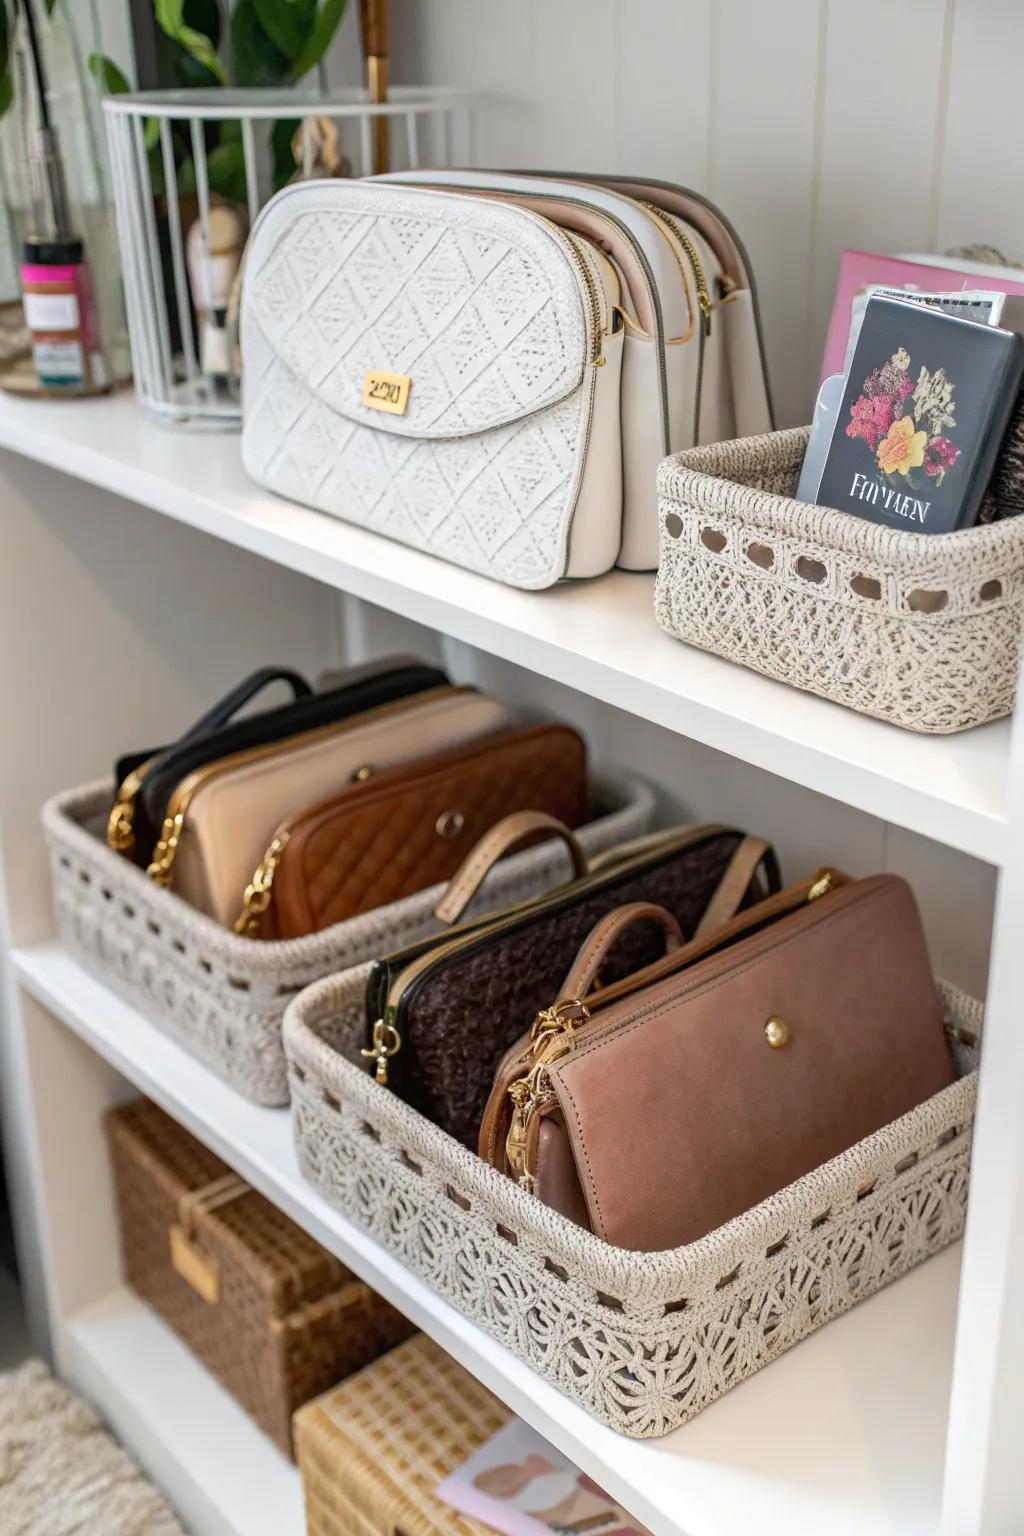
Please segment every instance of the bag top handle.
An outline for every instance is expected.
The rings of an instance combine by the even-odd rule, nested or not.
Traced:
[[[627,930],[639,922],[654,921],[663,929],[666,940],[666,954],[675,954],[686,941],[676,917],[664,907],[648,901],[636,901],[617,908],[605,914],[595,925],[581,947],[564,983],[562,997],[584,1001],[602,965]]]
[[[434,914],[440,921],[450,925],[459,921],[487,875],[500,858],[528,837],[543,833],[560,838],[565,844],[570,854],[575,878],[580,878],[588,871],[586,854],[571,830],[562,822],[547,813],[533,810],[524,810],[510,815],[497,822],[478,842],[461,864],[434,909]]]

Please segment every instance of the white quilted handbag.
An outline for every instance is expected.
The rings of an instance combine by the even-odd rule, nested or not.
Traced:
[[[623,333],[618,272],[594,243],[528,208],[439,190],[340,180],[296,183],[267,203],[251,235],[242,294],[243,462],[253,479],[279,493],[517,587],[543,588],[562,578],[600,574],[615,563],[621,544],[622,468],[620,385]]]
[[[770,431],[772,416],[755,289],[749,259],[735,231],[717,208],[698,194],[671,183],[618,176],[604,177],[476,170],[408,171],[386,179],[408,185],[443,186],[508,200],[544,215],[605,251],[615,265],[622,284],[620,308],[624,326],[621,407],[623,450],[622,538],[617,563],[628,570],[654,570],[658,564],[657,466],[665,456],[694,446]]]

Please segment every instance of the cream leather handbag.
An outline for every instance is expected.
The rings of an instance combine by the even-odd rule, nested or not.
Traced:
[[[658,566],[657,466],[661,459],[687,447],[770,431],[773,423],[757,303],[749,261],[737,235],[719,211],[698,194],[670,183],[634,178],[512,172],[439,170],[409,172],[386,178],[393,183],[440,186],[513,200],[598,245],[616,265],[622,281],[623,345],[621,419],[623,450],[622,538],[617,564],[630,570],[653,570]]]
[[[272,490],[514,586],[541,589],[566,576],[593,576],[613,566],[621,545],[622,495],[620,380],[623,340],[619,278],[613,263],[593,242],[533,209],[439,190],[340,180],[302,183],[284,189],[262,211],[251,236],[242,293],[243,460],[249,475]]]

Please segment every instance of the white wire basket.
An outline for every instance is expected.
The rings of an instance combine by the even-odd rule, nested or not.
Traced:
[[[331,144],[330,164],[350,175],[370,175],[379,159],[381,123],[386,123],[390,169],[473,163],[473,96],[460,90],[395,87],[386,103],[371,103],[362,90],[333,90],[327,95],[293,91],[251,90],[161,91],[117,95],[104,99],[136,395],[146,412],[164,424],[231,429],[240,425],[239,381],[233,322],[237,307],[237,265],[245,235],[276,188],[271,145],[275,125],[296,124],[291,139],[296,177],[329,174],[321,157],[326,137]],[[218,153],[230,142],[236,172],[230,196],[217,192]],[[230,252],[217,242],[226,222],[239,236]]]

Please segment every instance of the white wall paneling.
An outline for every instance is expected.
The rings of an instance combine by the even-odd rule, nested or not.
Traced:
[[[1024,173],[1024,143],[1017,120],[1018,62],[1024,51],[1024,7],[1014,0],[772,0],[448,0],[392,0],[394,73],[401,81],[466,85],[491,94],[476,135],[480,165],[645,171],[704,190],[728,212],[751,251],[764,308],[771,369],[781,425],[809,420],[840,251],[847,246],[888,251],[929,250],[978,241],[996,244],[1011,259],[1024,258],[1024,210],[1014,191]]]

